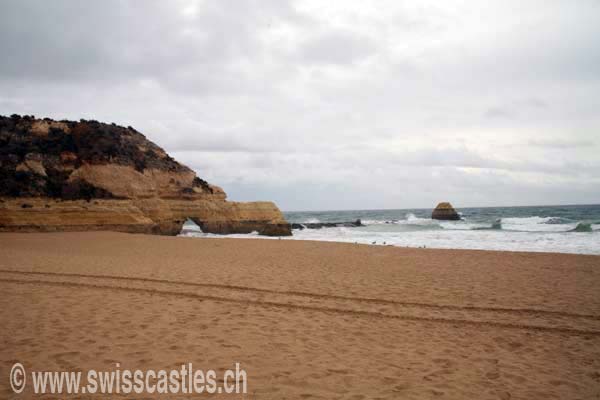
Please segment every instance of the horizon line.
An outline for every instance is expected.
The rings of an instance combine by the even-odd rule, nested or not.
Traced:
[[[363,209],[332,209],[310,210],[280,210],[283,212],[289,212],[287,213],[296,212],[322,212],[345,211],[383,211],[406,210],[432,210],[436,207],[409,207],[405,208],[385,208]],[[600,206],[600,203],[583,203],[579,204],[575,203],[569,204],[561,204],[543,205],[535,204],[531,205],[493,206],[470,206],[458,207],[452,206],[456,209],[479,208],[515,208],[538,207],[562,207],[585,206]]]

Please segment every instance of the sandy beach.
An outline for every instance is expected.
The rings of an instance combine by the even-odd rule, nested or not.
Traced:
[[[67,370],[112,369],[118,362],[123,368],[174,368],[189,361],[199,368],[224,370],[239,362],[248,374],[248,395],[218,395],[214,398],[283,399],[432,399],[600,399],[600,256],[558,254],[419,249],[304,241],[164,237],[102,232],[77,233],[0,234],[0,375],[0,398],[36,398],[29,387],[20,395],[14,395],[6,379],[13,364],[20,361],[27,370]],[[157,398],[185,398],[182,394]]]

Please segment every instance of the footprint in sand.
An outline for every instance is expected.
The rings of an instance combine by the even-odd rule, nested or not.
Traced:
[[[411,386],[407,383],[402,383],[404,384],[400,384],[393,387],[392,391],[395,392],[400,392],[408,390],[410,387]]]
[[[501,375],[497,372],[489,372],[485,374],[486,378],[493,380],[498,379],[500,376]]]
[[[77,365],[80,358],[80,352],[74,351],[68,352],[62,352],[53,354],[49,357],[54,360],[61,369],[68,370],[74,369]]]

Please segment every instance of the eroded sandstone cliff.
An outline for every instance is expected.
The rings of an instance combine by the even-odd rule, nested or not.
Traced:
[[[257,231],[263,234],[281,236],[291,234],[290,226],[273,202],[228,202],[223,190],[197,177],[194,171],[174,160],[163,150],[133,128],[101,123],[96,121],[57,121],[14,115],[10,117],[0,117],[0,231],[111,230],[163,234],[178,234],[187,217],[194,220],[206,233],[246,233]]]

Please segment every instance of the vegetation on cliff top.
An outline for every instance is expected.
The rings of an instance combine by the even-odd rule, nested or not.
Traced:
[[[55,121],[49,118],[37,119],[33,116],[21,116],[14,114],[9,117],[0,116],[0,196],[18,197],[29,196],[40,196],[68,199],[114,198],[111,193],[80,180],[69,178],[72,172],[84,164],[112,164],[130,166],[143,173],[148,168],[171,172],[189,172],[189,168],[177,162],[162,149],[133,128],[103,123],[93,120],[67,121],[69,120]],[[213,192],[207,182],[196,177],[193,182],[193,187],[202,187],[204,191]]]

